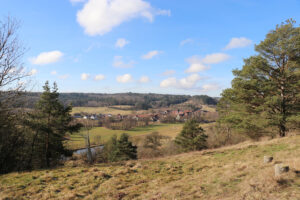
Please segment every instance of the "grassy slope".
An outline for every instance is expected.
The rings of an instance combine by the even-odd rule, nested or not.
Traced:
[[[229,147],[199,152],[188,153],[159,159],[132,161],[110,165],[101,164],[88,167],[63,167],[55,169],[21,173],[13,173],[0,176],[0,198],[11,197],[11,198],[38,199],[140,199],[235,199],[300,199],[300,176],[294,170],[300,170],[300,135],[287,138],[277,139],[265,142],[249,142]],[[281,162],[290,165],[291,171],[280,178],[274,178],[274,162]],[[264,155],[274,155],[273,163],[266,164],[262,161]]]
[[[115,134],[118,136],[122,134],[123,133],[127,133],[131,136],[137,137],[138,136],[143,136],[145,135],[156,131],[163,135],[174,137],[180,132],[183,126],[183,124],[154,124],[156,125],[151,125],[144,127],[137,127],[133,129],[128,131],[120,130],[113,130],[102,127],[97,127],[90,130],[90,135],[91,143],[93,144],[97,136],[101,136],[101,141],[104,142],[108,140],[111,136]],[[80,133],[71,135],[70,137],[70,141],[68,141],[67,146],[67,147],[71,149],[75,149],[83,147],[85,147],[85,143],[84,139],[81,135],[86,133],[83,129]]]

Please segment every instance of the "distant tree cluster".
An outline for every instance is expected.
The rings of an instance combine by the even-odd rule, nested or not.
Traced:
[[[151,108],[169,107],[171,105],[175,105],[183,103],[189,100],[195,100],[202,104],[213,105],[217,105],[217,99],[204,95],[188,96],[190,95],[174,95],[152,94],[153,93],[145,94],[133,93],[111,94],[85,93],[60,93],[60,100],[66,104],[66,105],[71,104],[76,107],[97,107],[106,106],[125,105],[129,105],[133,106],[133,109],[140,110],[147,110]],[[39,99],[40,93],[25,93],[23,98],[29,99],[24,106],[28,108],[33,108],[35,104]]]
[[[216,98],[213,98],[206,95],[196,95],[191,98],[201,102],[202,104],[209,105],[217,105],[218,102]]]

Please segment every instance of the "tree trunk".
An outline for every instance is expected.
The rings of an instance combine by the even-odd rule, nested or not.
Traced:
[[[31,164],[32,164],[33,150],[34,152],[35,141],[37,137],[38,133],[38,132],[37,130],[35,136],[34,134],[33,140],[31,146],[31,151],[27,165],[27,169],[30,170],[32,168]]]
[[[87,150],[87,158],[89,163],[92,164],[92,154],[90,146],[89,131],[86,138]]]
[[[285,137],[286,135],[286,105],[285,88],[285,82],[284,79],[281,83],[280,91],[281,99],[281,111],[280,109],[281,118],[279,126],[279,133],[280,137]]]
[[[45,151],[46,150],[45,152],[46,156],[45,154],[46,158],[46,166],[49,167],[50,167],[50,162],[49,147],[49,137],[50,121],[50,112],[48,115],[47,125],[49,129],[47,130],[46,139],[46,145],[45,149],[46,147]]]
[[[50,167],[50,163],[49,148],[49,134],[47,131],[46,144],[46,153],[45,151],[46,155],[46,166],[49,167]]]

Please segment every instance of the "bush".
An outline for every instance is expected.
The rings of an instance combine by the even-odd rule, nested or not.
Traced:
[[[208,136],[207,143],[208,148],[216,148],[229,145],[233,145],[247,140],[248,139],[250,138],[243,134],[237,132],[233,132],[224,127],[221,127],[216,125],[216,126],[209,127],[206,132]]]
[[[154,132],[146,136],[143,142],[142,147],[141,145],[138,149],[138,157],[141,158],[150,158],[162,156],[162,152],[161,150],[162,144],[162,140],[168,137],[160,135],[158,132]]]

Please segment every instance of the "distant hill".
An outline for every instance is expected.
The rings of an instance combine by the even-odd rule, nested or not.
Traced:
[[[71,104],[75,107],[97,107],[104,106],[125,105],[129,105],[138,107],[140,109],[156,108],[163,107],[167,107],[171,105],[181,104],[192,99],[199,101],[203,104],[212,105],[216,105],[218,101],[214,98],[210,97],[206,95],[199,95],[195,96],[185,95],[175,95],[159,94],[149,93],[145,94],[141,93],[118,93],[114,94],[94,93],[60,93],[60,98],[63,103],[67,104]],[[32,93],[25,93],[25,107],[32,108],[38,100],[41,93]]]

